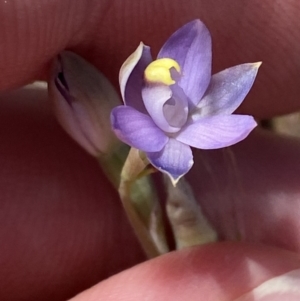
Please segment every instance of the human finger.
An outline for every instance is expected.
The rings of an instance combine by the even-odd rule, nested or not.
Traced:
[[[148,3],[137,0],[113,1],[60,1],[56,0],[46,1],[30,1],[13,0],[0,3],[0,16],[2,24],[0,35],[2,55],[0,59],[1,72],[0,79],[0,89],[12,88],[42,77],[47,78],[51,61],[56,54],[66,48],[70,49],[86,58],[101,70],[116,84],[117,74],[122,63],[135,48],[141,40],[153,47],[154,55],[169,35],[186,22],[196,18],[202,19],[211,31],[213,39],[214,70],[220,70],[233,65],[246,62],[263,61],[263,65],[254,88],[240,111],[263,118],[299,109],[298,95],[300,90],[297,80],[300,69],[298,54],[300,50],[300,42],[296,39],[300,26],[298,15],[300,7],[296,0],[282,1],[254,1],[224,2],[220,0],[212,2],[192,0],[185,4],[180,1],[156,0]]]
[[[300,280],[299,256],[280,250],[262,246],[237,243],[219,243],[193,248],[171,253],[141,264],[112,277],[84,292],[69,301],[86,301],[107,300],[121,301],[132,300],[172,300],[176,301],[187,300],[199,300],[203,298],[213,301],[288,300],[298,300],[300,296],[299,284]]]
[[[195,194],[206,216],[216,230],[220,239],[231,240],[238,240],[265,243],[298,252],[300,251],[300,238],[298,230],[300,226],[299,221],[300,204],[299,200],[300,162],[299,158],[300,144],[299,139],[280,135],[258,129],[251,134],[247,139],[227,149],[195,152],[195,165],[187,176],[194,189]]]
[[[135,264],[145,259],[126,217],[115,191],[108,181],[95,160],[78,147],[60,128],[48,107],[46,89],[24,90],[0,95],[0,135],[1,139],[0,154],[0,218],[1,222],[0,233],[1,246],[0,255],[0,300],[12,301],[17,300],[29,301],[37,300],[50,301],[66,299],[107,277]]]

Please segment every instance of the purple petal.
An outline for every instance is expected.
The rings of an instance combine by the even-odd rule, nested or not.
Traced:
[[[168,142],[165,146],[160,152],[150,153],[148,151],[147,155],[150,162],[159,170],[169,175],[174,185],[184,175],[189,171],[193,164],[193,157],[192,152],[189,146],[178,141],[174,139],[170,138]]]
[[[111,117],[111,121],[113,129],[118,138],[125,143],[131,146],[146,152],[155,152],[159,151],[164,147],[168,140],[168,138],[155,124],[149,116],[139,112],[133,108],[126,106],[118,106],[112,110]]]
[[[184,97],[184,93],[180,94],[181,87],[176,87],[179,89],[172,88],[172,90],[169,86],[161,85],[150,86],[144,87],[142,91],[143,100],[146,108],[149,114],[158,127],[160,127],[163,131],[171,133],[178,132],[185,123],[187,119],[188,111],[188,105],[186,97]]]
[[[172,98],[163,106],[164,114],[169,124],[172,126],[181,128],[186,122],[187,120],[189,111],[188,106],[188,99],[180,86],[176,84],[175,84],[170,87],[172,91]]]
[[[189,98],[191,102],[190,104],[192,107],[197,105],[204,94],[209,84],[211,76],[211,37],[209,32],[205,25],[199,20],[195,20],[182,27],[171,36],[164,45],[158,54],[158,58],[162,58],[166,57],[171,58],[177,61],[181,68],[181,72],[182,76],[179,82],[179,84]]]
[[[177,140],[196,148],[203,149],[216,149],[226,147],[234,144],[246,138],[250,132],[254,129],[257,124],[252,116],[242,115],[219,115],[215,116],[202,118],[185,126],[183,130],[176,136]]]
[[[141,112],[146,113],[141,93],[142,87],[144,83],[144,71],[147,66],[151,63],[152,59],[150,52],[150,48],[142,43],[140,44],[133,54],[132,53],[124,63],[121,68],[119,75],[119,80],[122,97],[125,104],[134,108]]]
[[[210,85],[203,98],[200,102],[198,106],[201,116],[223,114],[230,114],[238,108],[250,90],[254,82],[259,67],[262,63],[250,63],[239,65],[226,69],[212,76]]]

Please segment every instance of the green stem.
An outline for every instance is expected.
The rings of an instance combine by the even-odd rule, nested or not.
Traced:
[[[109,180],[115,188],[116,189],[118,189],[120,184],[121,173],[125,162],[129,152],[129,148],[127,145],[123,144],[122,145],[116,148],[110,153],[103,155],[98,156],[98,161],[102,169]]]
[[[98,158],[100,164],[103,170],[111,182],[118,191],[121,201],[130,223],[142,247],[150,259],[168,251],[161,214],[161,210],[159,202],[149,174],[154,171],[147,167],[149,163],[145,156],[137,150],[132,148],[128,154],[128,149],[124,148],[120,148],[109,154]]]
[[[123,206],[128,218],[130,223],[133,228],[136,235],[140,243],[148,258],[152,258],[160,255],[160,253],[155,245],[149,232],[147,228],[140,217],[137,213],[136,209],[134,208],[133,203],[131,197],[131,191],[132,181],[121,181],[119,189],[119,193]]]

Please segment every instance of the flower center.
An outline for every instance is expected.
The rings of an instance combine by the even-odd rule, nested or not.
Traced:
[[[179,74],[180,72],[180,67],[178,63],[174,60],[170,58],[162,58],[154,61],[150,63],[147,67],[144,72],[145,79],[147,82],[154,83],[159,83],[164,84],[169,86],[175,84],[176,81],[172,78],[171,69],[175,69]]]

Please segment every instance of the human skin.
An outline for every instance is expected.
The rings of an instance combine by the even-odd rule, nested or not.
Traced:
[[[210,300],[231,300],[271,278],[299,268],[300,239],[298,234],[300,163],[299,158],[300,144],[298,140],[257,131],[246,140],[232,148],[234,160],[231,165],[230,156],[222,151],[200,152],[196,153],[195,166],[189,176],[204,211],[223,239],[240,239],[244,242],[212,245],[169,254],[155,260],[145,262],[121,274],[116,273],[146,260],[126,220],[116,194],[94,161],[62,131],[56,122],[44,91],[19,90],[14,92],[6,92],[1,95],[0,200],[1,239],[0,264],[0,300],[12,301],[47,300],[55,301],[64,300],[99,282],[95,287],[78,296],[73,300],[119,300],[140,300],[147,292],[148,300],[185,300],[203,294]],[[207,1],[192,0],[187,4],[180,1],[155,0],[150,3],[136,0],[112,1],[12,1],[0,2],[0,90],[5,90],[19,87],[36,79],[48,79],[51,59],[63,49],[69,49],[83,56],[97,67],[116,84],[117,73],[123,61],[136,47],[141,39],[152,47],[154,54],[172,32],[191,19],[199,18],[206,23],[213,37],[213,60],[214,72],[244,62],[264,61],[256,82],[240,111],[261,118],[287,113],[299,109],[298,97],[300,90],[298,82],[300,43],[296,38],[300,28],[298,18],[300,4],[296,1]],[[235,258],[240,264],[226,262],[229,254],[236,254]],[[260,268],[249,269],[248,258],[252,258]],[[282,249],[272,249],[257,244],[264,243]],[[153,287],[154,294],[150,296],[146,286]],[[107,281],[101,282],[106,276],[117,274]],[[234,281],[227,281],[228,274],[233,275]],[[216,279],[222,290],[216,291]],[[179,285],[181,290],[170,289]],[[225,172],[229,175],[224,182]]]

